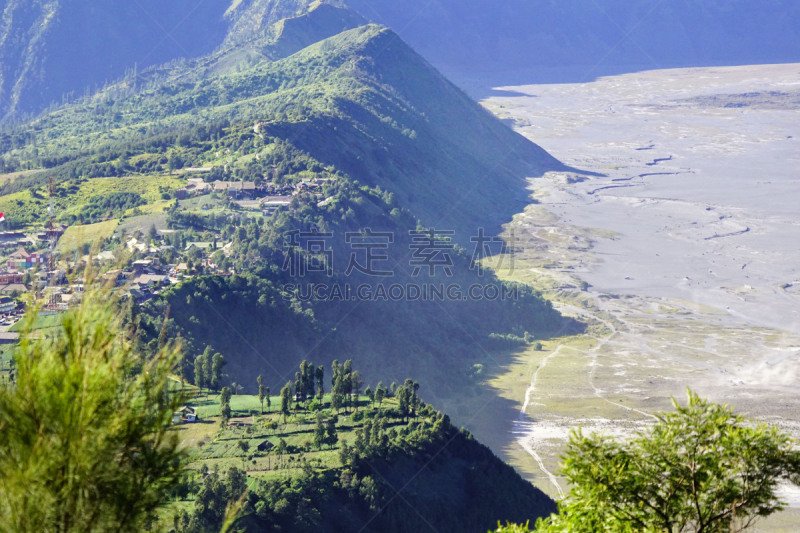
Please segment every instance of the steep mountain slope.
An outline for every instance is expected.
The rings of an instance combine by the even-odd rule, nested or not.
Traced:
[[[368,419],[355,446],[362,446],[361,453],[353,447],[346,448],[347,464],[337,469],[319,469],[292,481],[271,480],[256,484],[248,498],[252,508],[261,510],[235,524],[248,532],[271,530],[322,532],[358,531],[383,533],[432,530],[439,532],[483,532],[495,527],[498,521],[532,521],[556,511],[554,502],[494,456],[490,450],[465,433],[451,426],[448,417],[423,408],[424,414],[406,427],[384,429],[385,418]]]
[[[52,174],[64,179],[86,174],[93,177],[115,171],[109,163],[124,152],[129,159],[151,151],[167,151],[162,142],[154,148],[148,137],[189,135],[201,125],[229,121],[252,131],[252,122],[264,122],[262,136],[284,139],[321,162],[337,168],[358,181],[394,192],[399,201],[427,224],[460,231],[458,240],[466,240],[479,226],[494,230],[525,204],[524,178],[564,167],[543,150],[507,128],[437,72],[389,29],[371,25],[348,31],[315,44],[287,58],[273,62],[264,61],[235,73],[206,77],[184,75],[183,79],[140,92],[125,84],[9,131],[0,140],[4,146],[0,163],[7,171],[15,169],[14,160],[49,167],[50,171],[5,185],[4,192],[19,190]],[[214,162],[211,143],[203,150],[193,150],[187,164],[198,165]]]
[[[389,29],[369,24],[309,43],[359,23],[361,19],[333,5],[316,4],[270,27],[263,36],[227,42],[209,55],[133,77],[23,124],[9,125],[0,133],[0,167],[5,171],[30,169],[0,184],[0,200],[14,207],[7,224],[37,226],[47,217],[41,189],[52,177],[59,221],[72,224],[112,219],[140,206],[175,232],[161,240],[154,226],[150,238],[170,245],[162,247],[163,263],[190,256],[191,274],[145,302],[138,288],[126,299],[124,320],[143,326],[134,341],[148,355],[164,338],[182,338],[186,353],[180,376],[192,381],[196,356],[205,350],[220,351],[226,360],[224,380],[238,391],[255,389],[256,374],[276,391],[291,378],[300,360],[311,358],[331,368],[332,359],[356,359],[366,380],[399,380],[407,375],[423,375],[429,380],[432,402],[455,394],[474,395],[479,387],[473,370],[495,356],[508,357],[509,350],[575,328],[532,288],[501,283],[491,271],[481,272],[473,256],[455,243],[471,246],[470,238],[482,227],[490,235],[525,203],[524,178],[564,166],[542,150],[506,127],[445,79]],[[450,514],[458,513],[460,529],[491,527],[497,518],[523,519],[553,511],[553,503],[446,418],[431,412],[429,421],[398,410],[405,427],[377,419],[338,473],[322,464],[307,486],[314,494],[298,495],[300,491],[294,479],[259,487],[253,503],[254,531],[320,516],[329,530],[358,529],[364,523],[382,531],[417,529],[433,522],[440,531],[455,530]],[[288,204],[269,213],[233,200],[224,191],[179,201],[173,172],[203,166],[206,180],[253,181],[293,194]],[[381,267],[392,270],[384,279],[367,267],[350,272],[348,236],[390,234]],[[448,286],[447,297],[324,298],[308,291],[322,285],[364,287],[372,294],[390,285],[424,290]],[[315,249],[286,239],[298,233],[327,232],[333,258],[326,268],[297,274],[286,264],[307,259],[313,267],[319,258]],[[142,191],[84,194],[92,183],[142,180]],[[185,237],[219,240],[228,244],[204,257]],[[453,243],[431,231],[430,244],[413,246],[424,225],[453,232]],[[468,287],[512,289],[505,297],[467,297]],[[429,248],[444,252],[445,264],[428,270]],[[126,237],[122,230],[106,242],[124,256]],[[250,13],[264,4],[242,2],[227,12]],[[404,501],[419,511],[408,518]],[[371,484],[364,481],[370,472],[381,479]],[[403,502],[397,499],[395,486],[403,486]],[[327,514],[309,514],[310,506]]]
[[[389,26],[445,74],[458,81],[473,80],[493,75],[508,83],[585,81],[600,75],[643,69],[720,65],[772,63],[800,61],[800,3],[793,0],[677,0],[666,2],[655,0],[553,0],[530,2],[507,0],[412,0],[400,3],[393,0],[348,0],[348,4],[370,20]]]
[[[350,9],[339,8],[328,4],[315,3],[309,10],[295,17],[291,17],[280,20],[273,26],[275,35],[271,48],[278,57],[285,57],[295,53],[312,44],[350,29],[363,25],[367,21]]]
[[[273,39],[277,33],[275,26],[283,20],[303,16],[307,11],[312,11],[323,4],[340,8],[345,8],[344,0],[234,0],[226,13],[227,17],[230,22],[230,28],[225,40],[226,44],[237,44],[254,39]]]
[[[446,396],[467,379],[469,368],[484,358],[495,342],[491,334],[514,335],[513,343],[575,327],[530,289],[521,289],[515,298],[477,300],[464,297],[468,286],[501,285],[491,274],[481,279],[468,263],[481,227],[490,236],[525,204],[525,178],[564,167],[540,148],[506,127],[444,78],[389,29],[369,24],[321,41],[283,59],[240,66],[239,71],[209,75],[200,67],[164,84],[139,89],[125,83],[10,130],[0,137],[0,166],[41,170],[0,185],[0,193],[11,193],[9,224],[21,224],[21,204],[32,205],[26,224],[46,217],[46,204],[31,193],[54,177],[59,195],[79,190],[85,178],[166,173],[170,168],[211,166],[210,179],[270,180],[279,185],[317,178],[328,183],[319,199],[300,197],[284,211],[250,229],[226,228],[227,239],[236,234],[229,262],[242,277],[200,278],[166,291],[147,312],[154,322],[151,332],[156,339],[167,307],[171,308],[170,335],[182,334],[194,355],[210,344],[228,358],[231,379],[251,385],[253,369],[262,366],[275,386],[300,358],[311,355],[325,364],[334,358],[360,357],[366,375],[438,375],[444,378],[437,390]],[[434,301],[306,301],[285,286],[300,283],[280,269],[287,259],[286,231],[319,229],[334,232],[334,275],[307,276],[301,283],[375,285],[385,279],[346,273],[350,252],[343,235],[369,228],[395,235],[387,261],[395,276],[385,283],[457,285],[462,294]],[[409,232],[417,228],[417,218],[423,226],[452,233],[453,272],[415,278]],[[170,213],[175,224],[193,224],[202,231],[220,226],[220,220]],[[58,198],[63,222],[95,219]],[[288,24],[283,34],[299,26]]]

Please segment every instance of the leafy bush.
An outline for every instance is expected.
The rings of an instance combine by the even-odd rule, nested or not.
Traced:
[[[116,192],[105,195],[94,196],[89,199],[88,203],[84,205],[77,216],[81,223],[91,223],[118,217],[127,210],[147,203],[145,199],[138,193],[132,192]]]

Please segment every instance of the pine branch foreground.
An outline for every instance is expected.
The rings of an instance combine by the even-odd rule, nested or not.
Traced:
[[[179,447],[177,434],[169,430],[172,415],[187,399],[170,378],[180,355],[180,347],[173,344],[163,346],[152,360],[144,360],[130,341],[133,332],[124,330],[115,298],[104,288],[89,288],[79,308],[64,313],[54,329],[33,331],[38,308],[29,312],[23,322],[20,343],[14,354],[17,371],[15,384],[0,387],[0,514],[0,531],[26,532],[73,531],[140,531],[184,471],[187,459]]]

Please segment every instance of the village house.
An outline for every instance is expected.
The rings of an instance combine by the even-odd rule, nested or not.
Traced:
[[[146,273],[151,273],[153,274],[158,273],[160,265],[158,258],[154,256],[152,258],[136,260],[131,264],[131,268],[134,274],[139,275]]]
[[[106,282],[113,282],[116,286],[123,285],[127,281],[127,277],[124,272],[120,269],[114,269],[108,271],[101,275],[101,279]]]
[[[0,298],[0,313],[8,313],[13,310],[17,307],[17,302],[12,298],[5,296]]]
[[[8,269],[13,270],[29,269],[37,265],[41,265],[46,263],[47,259],[44,254],[34,253],[28,253],[23,246],[9,256],[7,264]]]
[[[127,241],[126,244],[127,249],[132,252],[134,251],[138,251],[145,254],[154,254],[158,252],[158,248],[153,246],[149,246],[145,241],[141,241],[134,237],[133,237]]]
[[[178,189],[174,192],[175,197],[179,199],[184,199],[192,196],[210,193],[213,188],[212,184],[206,182],[201,178],[189,178],[185,187]]]
[[[261,201],[260,205],[265,215],[270,214],[279,208],[290,205],[292,198],[291,196],[268,196]]]
[[[51,270],[46,270],[38,272],[35,277],[37,285],[41,286],[62,284],[66,283],[66,271],[59,269],[55,269]]]
[[[23,274],[14,272],[0,272],[0,285],[4,285],[18,283],[23,283]]]
[[[66,226],[59,224],[54,224],[52,228],[47,228],[43,231],[37,233],[36,238],[40,241],[45,241],[58,240],[62,234],[66,231]]]
[[[196,409],[189,406],[183,406],[177,411],[173,412],[173,423],[179,424],[180,423],[193,423],[197,421],[197,416]]]
[[[224,191],[231,197],[236,199],[243,198],[252,198],[255,196],[258,189],[254,182],[247,181],[233,182],[229,182],[217,180],[213,184],[214,191]]]
[[[215,250],[219,245],[213,241],[191,241],[187,242],[184,249],[187,251],[194,247],[200,250]]]
[[[97,264],[104,262],[108,262],[115,261],[115,257],[113,252],[109,250],[105,250],[98,253],[93,257],[93,262]]]
[[[30,241],[23,232],[6,231],[4,232],[0,232],[0,248],[8,249],[9,248],[18,248],[25,243]]]
[[[177,276],[177,275],[182,274],[187,274],[189,270],[187,263],[183,262],[177,264],[174,268],[170,270],[170,273]]]
[[[27,239],[22,239],[15,241],[0,241],[0,249],[5,250],[17,249],[17,248],[36,244],[34,241]]]
[[[141,274],[133,279],[133,282],[143,288],[146,287],[150,289],[156,289],[169,283],[168,277],[166,275],[156,274]]]
[[[5,285],[0,285],[0,294],[7,295],[19,294],[23,294],[28,291],[28,287],[21,283],[12,283]]]
[[[4,331],[0,331],[0,345],[15,344],[19,342],[19,332]]]
[[[25,234],[21,232],[13,231],[2,231],[0,234],[0,242],[13,242],[18,241],[25,238]]]
[[[62,293],[60,296],[61,302],[69,307],[72,307],[78,305],[82,299],[84,293]]]
[[[148,293],[146,293],[142,290],[141,286],[135,283],[131,283],[125,287],[128,295],[135,301],[140,304],[148,300],[153,296]]]

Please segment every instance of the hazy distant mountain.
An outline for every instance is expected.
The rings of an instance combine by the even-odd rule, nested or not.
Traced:
[[[223,2],[198,2],[194,0],[138,0],[134,2],[105,2],[50,0],[4,0],[0,5],[0,117],[9,112],[35,112],[55,101],[60,102],[62,94],[72,91],[79,93],[122,76],[126,70],[164,63],[178,57],[191,57],[208,53],[218,46],[228,31],[223,18],[226,7]]]
[[[138,0],[131,2],[107,2],[52,0],[0,0],[0,119],[10,114],[37,113],[53,102],[60,103],[64,94],[92,91],[106,83],[115,81],[134,69],[142,70],[178,59],[192,59],[208,54],[222,45],[230,47],[255,38],[276,38],[282,29],[274,25],[281,20],[303,14],[310,7],[320,3],[309,0],[217,0],[209,1],[187,0]],[[295,51],[316,41],[356,26],[363,22],[356,14],[322,9],[325,15],[306,22],[312,39],[290,43],[287,50]],[[326,4],[341,4],[333,1]]]
[[[344,1],[338,0],[233,0],[227,14],[230,25],[229,33],[226,39],[227,44],[236,43],[262,37],[273,38],[280,28],[272,28],[275,24],[285,19],[292,18],[313,10],[322,3],[338,7],[344,7]]]
[[[79,94],[115,80],[135,68],[141,70],[180,58],[193,59],[217,50],[280,37],[282,19],[301,17],[320,3],[353,8],[365,18],[389,26],[446,75],[465,85],[494,78],[506,83],[545,81],[583,81],[600,75],[642,69],[704,65],[770,63],[800,61],[800,2],[789,0],[409,0],[217,0],[138,0],[134,2],[99,2],[56,0],[0,0],[0,117],[38,112],[70,91]],[[296,21],[307,28],[309,41],[285,42],[286,51],[295,51],[312,42],[357,25],[354,13],[324,8],[311,20]]]
[[[499,75],[503,80],[524,82],[547,81],[585,81],[600,75],[644,69],[675,67],[793,62],[800,61],[800,3],[796,0],[409,0],[348,0],[348,4],[370,20],[390,26],[404,39],[443,72],[461,82]]]

